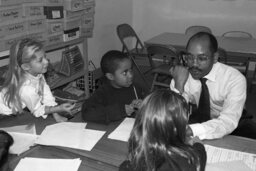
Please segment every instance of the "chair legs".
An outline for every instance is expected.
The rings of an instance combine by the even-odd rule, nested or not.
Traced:
[[[133,56],[130,56],[133,63],[139,74],[145,83],[146,87],[149,88],[150,88],[150,86],[144,75],[136,63]]]
[[[154,90],[156,86],[164,88],[170,88],[170,84],[169,86],[170,81],[169,77],[165,75],[159,74],[161,73],[154,73],[154,76],[151,87],[150,92],[154,91]],[[158,80],[163,76],[164,76],[164,79],[162,80]]]

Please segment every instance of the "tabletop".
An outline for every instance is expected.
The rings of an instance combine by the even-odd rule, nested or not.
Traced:
[[[113,171],[118,170],[118,166],[127,158],[128,147],[126,142],[116,140],[108,139],[107,137],[121,122],[114,122],[108,125],[92,123],[87,123],[86,128],[98,130],[103,130],[107,132],[104,135],[91,151],[80,150],[63,147],[49,146],[37,145],[33,147],[19,156],[12,155],[10,159],[9,166],[12,170],[15,168],[21,158],[28,157],[53,158],[71,159],[76,158],[80,158],[82,162],[79,168],[79,171],[85,170],[88,171],[97,171],[101,170],[108,171]],[[256,153],[256,141],[251,139],[233,136],[229,135],[224,137],[220,139],[212,140],[208,140],[202,141],[206,144],[245,152]],[[4,118],[5,119],[0,120],[0,127],[4,127],[17,125],[21,125],[35,123],[37,134],[40,134],[47,125],[56,123],[52,117],[48,117],[47,119],[37,118],[34,117],[30,114],[25,114],[20,116]],[[79,114],[70,121],[73,122],[83,122],[81,117]]]
[[[256,59],[256,39],[254,38],[250,39],[242,38],[230,38],[220,36],[216,36],[219,46],[220,47],[224,49],[229,53],[238,53],[247,54],[248,56]],[[145,40],[145,45],[154,44],[170,45],[174,46],[183,50],[185,50],[186,45],[190,37],[191,36],[180,33],[172,33],[166,32],[155,36],[146,41]]]

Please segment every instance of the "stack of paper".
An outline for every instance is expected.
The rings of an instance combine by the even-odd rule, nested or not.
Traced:
[[[105,131],[99,131],[95,130],[85,129],[86,123],[82,123],[62,122],[64,123],[59,123],[52,125],[46,127],[36,142],[38,144],[45,145],[60,146],[78,149],[86,150],[90,151],[101,138],[104,135]]]
[[[9,133],[12,137],[14,141],[13,145],[10,148],[9,152],[12,154],[18,154],[18,155],[28,150],[30,147],[34,145],[36,140],[38,137],[38,135],[36,135],[35,125],[19,125],[21,126],[8,127],[4,128],[0,128],[0,130],[3,130]]]
[[[205,145],[205,147],[207,154],[207,164],[228,162],[235,161],[240,161],[244,163],[251,169],[254,171],[256,171],[256,154],[249,153],[226,149],[212,146],[208,145]],[[225,163],[227,164],[229,163]],[[244,170],[246,170],[245,168]]]
[[[134,118],[125,118],[121,124],[110,134],[109,134],[108,138],[118,140],[127,142],[130,136],[130,134],[132,130],[135,120]]]
[[[78,159],[51,159],[33,158],[23,158],[25,159],[21,159],[14,171],[77,171],[81,163],[81,161],[78,157]]]

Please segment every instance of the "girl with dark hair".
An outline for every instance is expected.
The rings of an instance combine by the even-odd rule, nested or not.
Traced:
[[[146,97],[143,101],[136,118],[135,123],[128,142],[129,144],[129,159],[121,164],[120,169],[122,171],[161,171],[165,170],[180,171],[202,171],[205,169],[206,157],[205,147],[199,143],[192,144],[188,137],[186,136],[186,132],[188,124],[188,106],[184,98],[173,91],[167,90],[157,90]]]
[[[8,154],[10,146],[13,144],[13,138],[6,132],[2,130],[0,130],[0,170],[3,171],[7,169],[8,168],[5,164],[7,163],[8,158]]]

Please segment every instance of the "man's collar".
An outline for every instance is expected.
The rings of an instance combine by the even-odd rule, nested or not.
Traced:
[[[203,77],[206,78],[211,81],[215,82],[216,78],[217,71],[219,70],[219,62],[215,62],[217,63],[214,63],[212,68],[210,72],[205,76]]]

